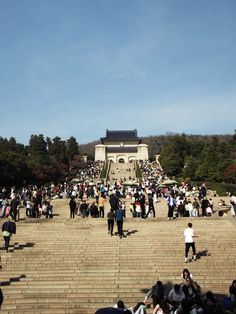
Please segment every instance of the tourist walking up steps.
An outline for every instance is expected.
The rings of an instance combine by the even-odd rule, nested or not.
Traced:
[[[70,213],[70,218],[74,218],[75,217],[75,213],[77,205],[74,197],[72,196],[69,203]]]
[[[124,216],[123,211],[121,208],[119,208],[115,211],[117,226],[118,233],[120,238],[124,237],[123,230],[123,220]]]
[[[112,208],[111,208],[107,215],[108,223],[108,235],[109,233],[112,237],[113,235],[114,221],[116,217],[116,216]]]
[[[11,221],[9,216],[6,221],[3,223],[2,228],[3,236],[5,243],[5,251],[8,252],[9,247],[10,243],[10,239],[13,233],[16,234],[16,226],[15,222]]]
[[[188,223],[188,227],[184,230],[185,246],[185,263],[187,263],[191,260],[188,259],[188,255],[190,247],[192,248],[193,258],[192,258],[195,262],[196,260],[196,250],[195,243],[193,238],[196,237],[200,236],[196,234],[195,234],[193,229],[192,228],[192,223]]]

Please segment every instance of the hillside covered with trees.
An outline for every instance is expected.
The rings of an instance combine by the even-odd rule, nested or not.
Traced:
[[[160,161],[164,171],[168,175],[176,178],[198,182],[204,181],[213,184],[236,184],[236,132],[232,135],[214,135],[210,136],[177,134],[169,134],[157,136],[151,136],[143,138],[143,142],[149,145],[149,153],[150,159],[154,160],[157,153],[160,155]],[[63,180],[67,177],[71,175],[71,171],[81,165],[81,155],[86,154],[90,160],[94,158],[94,146],[99,142],[94,142],[79,146],[75,138],[71,137],[65,141],[58,137],[51,139],[41,134],[39,135],[31,135],[28,146],[16,142],[14,138],[7,139],[0,137],[0,180],[2,186],[20,185],[29,184],[41,184]]]
[[[160,162],[165,172],[170,176],[183,177],[184,179],[188,178],[193,181],[206,181],[215,182],[236,183],[236,135],[229,137],[214,136],[206,137],[187,136],[183,134],[181,135],[174,135],[170,141],[161,147],[160,154]]]
[[[46,138],[41,134],[39,135],[31,135],[28,145],[25,146],[16,142],[17,141],[13,138],[8,139],[0,137],[0,178],[1,186],[19,186],[29,184],[42,184],[54,181],[64,180],[65,178],[77,164],[80,160],[78,157],[79,149],[79,145],[74,137],[70,137],[67,141],[63,141],[59,136],[52,139],[48,137]]]

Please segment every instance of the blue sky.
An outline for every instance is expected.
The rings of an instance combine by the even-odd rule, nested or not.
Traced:
[[[18,142],[27,144],[31,134],[43,134],[52,138],[59,135],[64,140],[74,135],[79,143],[85,143],[104,137],[106,129],[137,129],[139,136],[157,135],[173,132],[191,134],[233,134],[236,126],[236,0],[65,0],[0,0],[0,105],[1,111],[0,136],[8,138],[14,136]]]

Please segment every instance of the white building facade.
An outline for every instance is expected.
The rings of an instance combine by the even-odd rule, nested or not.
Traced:
[[[101,138],[101,144],[95,145],[95,161],[108,161],[110,160],[115,163],[126,163],[131,162],[135,160],[149,160],[148,151],[148,145],[142,143],[142,139],[138,138],[137,133],[137,129],[133,130],[106,130],[106,137]]]

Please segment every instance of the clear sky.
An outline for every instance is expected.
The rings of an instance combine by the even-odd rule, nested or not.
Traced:
[[[138,136],[158,135],[170,132],[193,134],[233,134],[236,127],[236,0],[0,0],[0,136],[8,138],[14,136],[18,142],[27,144],[31,134],[41,134],[51,137],[59,136],[65,140],[74,135],[79,143],[86,143],[104,137],[106,129],[138,129]]]

